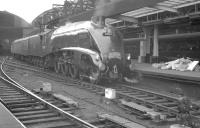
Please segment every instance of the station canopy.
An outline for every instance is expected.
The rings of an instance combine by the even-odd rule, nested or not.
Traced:
[[[103,16],[107,18],[107,22],[112,24],[113,23],[124,21],[128,21],[136,23],[138,22],[138,18],[154,14],[165,12],[179,13],[179,8],[187,7],[188,6],[195,5],[200,3],[200,0],[77,0],[79,3],[93,3],[86,6],[82,4],[82,9],[80,4],[76,3],[75,5],[79,5],[78,6],[72,6],[71,12],[75,12],[76,8],[77,7],[78,9],[76,10],[79,10],[77,14],[74,14],[67,17],[62,17],[62,16],[58,19],[64,19],[62,18],[68,19],[68,18],[72,21],[91,20],[89,19],[93,16]],[[66,8],[63,4],[63,7],[55,8],[57,9],[54,8],[43,13],[37,17],[34,21],[37,21],[37,19],[42,19],[40,18],[44,16],[51,17],[56,13],[59,18],[60,15],[59,10],[62,10],[62,8]],[[86,10],[80,11],[80,7],[82,10],[84,6],[88,8],[84,9]],[[68,12],[65,13],[69,12],[70,7],[69,6]],[[47,18],[50,19],[52,18]]]
[[[127,7],[123,12],[122,10],[120,15],[122,20],[114,19],[111,18],[106,21],[112,24],[113,23],[121,22],[124,17],[124,20],[132,21],[131,20],[134,22],[137,22],[137,19],[142,17],[147,16],[154,14],[156,14],[168,11],[168,12],[179,13],[178,9],[184,7],[190,6],[192,5],[199,4],[200,2],[200,0],[149,0],[147,1],[143,0],[141,6],[137,4],[141,2],[139,0],[138,3],[134,0],[135,2],[135,7],[133,7],[131,11]],[[128,5],[130,5],[130,2],[129,4],[125,3]],[[150,2],[151,4],[147,3]],[[121,4],[120,2],[119,7]]]

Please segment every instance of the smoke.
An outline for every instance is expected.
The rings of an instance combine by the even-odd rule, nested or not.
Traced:
[[[96,2],[96,6],[94,16],[106,16],[115,10],[115,7],[117,3],[123,1],[121,0],[97,0]]]

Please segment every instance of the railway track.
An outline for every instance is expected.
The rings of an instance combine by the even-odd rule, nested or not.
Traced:
[[[158,93],[137,88],[122,84],[115,84],[115,85],[111,87],[116,90],[116,98],[114,101],[121,105],[127,110],[139,116],[147,116],[152,119],[155,118],[152,116],[158,115],[159,117],[159,121],[167,120],[168,121],[172,121],[177,120],[177,117],[180,117],[179,113],[178,106],[180,102],[178,101],[181,99]],[[90,91],[100,95],[104,95],[105,89],[105,87],[90,84],[86,83],[82,83],[80,87],[79,85],[78,87],[89,90]],[[192,104],[193,107],[191,111],[190,111],[193,122],[196,127],[200,127],[200,113],[199,106],[195,104]],[[140,111],[142,112],[137,112]]]
[[[117,98],[115,100],[119,105],[119,102],[121,106],[132,113],[137,114],[140,116],[142,115],[147,116],[154,120],[153,116],[157,115],[159,116],[159,120],[168,120],[166,121],[176,120],[179,115],[178,104],[179,104],[179,100],[180,99],[169,96],[149,91],[125,85],[126,84],[115,84],[114,86],[110,86],[116,90],[116,94]],[[70,84],[77,85],[77,87],[89,90],[90,91],[100,95],[104,95],[106,86],[105,88],[101,86],[75,80],[68,78],[69,79],[67,84]],[[190,113],[191,113],[191,117],[193,120],[194,125],[198,127],[200,126],[200,110],[199,110],[197,105],[193,103],[193,108]],[[65,77],[60,76],[58,77],[62,80],[61,81],[65,79]],[[143,112],[137,112],[139,111],[138,110]],[[34,71],[36,71],[35,68]]]
[[[79,127],[83,128],[87,127],[88,128],[116,128],[114,127],[127,128],[134,127],[141,128],[145,128],[147,127],[126,119],[119,116],[107,114],[106,113],[98,114],[98,118],[88,122],[91,122],[89,123],[84,121],[77,117],[73,115],[73,111],[77,109],[77,106],[74,106],[66,105],[65,101],[63,104],[63,101],[52,98],[52,94],[51,96],[41,95],[36,95],[31,92],[14,81],[12,79],[11,81],[6,79],[2,77],[7,82],[12,85],[8,87],[7,84],[3,84],[0,87],[2,93],[0,94],[0,98],[3,103],[13,114],[23,125],[24,123],[24,127],[37,128],[59,128],[68,127],[79,128]],[[31,66],[23,65],[23,67],[26,67],[26,70],[31,68],[33,72],[34,71],[39,71],[36,69],[32,69],[33,67]],[[58,77],[63,80],[65,80],[62,76]],[[10,76],[6,76],[7,78]],[[49,73],[44,73],[47,74]]]
[[[0,97],[1,101],[25,127],[30,128],[51,128],[62,127],[81,128],[79,127],[86,128],[97,128],[97,126],[95,126],[80,119],[73,115],[68,112],[70,112],[70,108],[63,105],[62,109],[57,107],[49,102],[45,101],[47,100],[42,99],[33,93],[18,84],[10,79],[8,79],[9,77],[4,74],[1,74]],[[62,105],[62,103],[61,103],[57,105]],[[2,73],[4,73],[3,70]]]

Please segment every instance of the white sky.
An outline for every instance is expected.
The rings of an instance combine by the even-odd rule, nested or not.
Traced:
[[[66,0],[0,0],[0,11],[7,11],[16,15],[19,16],[24,19],[28,22],[31,23],[33,19],[37,17],[38,15],[47,10],[52,8],[52,4],[64,4],[64,1]]]

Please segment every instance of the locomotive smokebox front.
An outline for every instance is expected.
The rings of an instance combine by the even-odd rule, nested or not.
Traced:
[[[108,55],[108,61],[107,65],[109,70],[108,74],[111,79],[121,79],[122,75],[123,65],[121,58],[122,60],[121,54],[118,52],[110,52]]]

